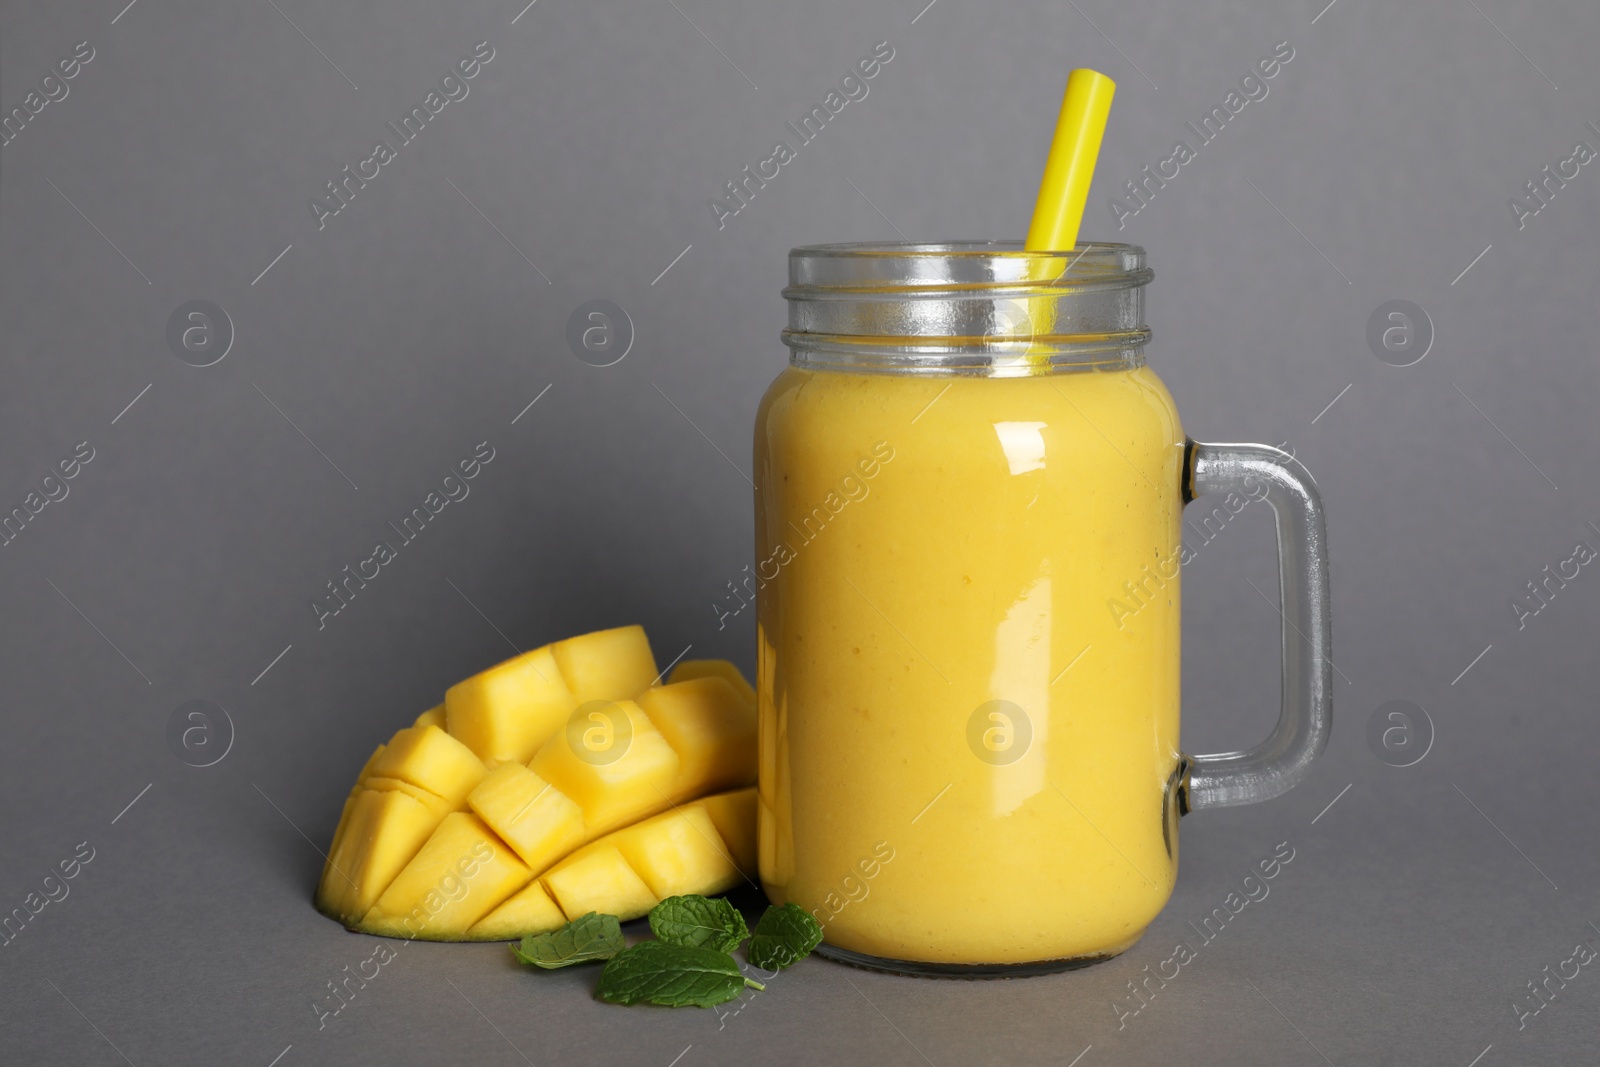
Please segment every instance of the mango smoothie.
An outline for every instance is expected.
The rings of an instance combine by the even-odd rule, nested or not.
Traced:
[[[1179,753],[1179,581],[1184,433],[1165,385],[1140,359],[1136,366],[1012,377],[891,375],[790,366],[763,399],[756,426],[759,635],[759,873],[772,901],[799,903],[823,923],[827,945],[888,960],[975,965],[1100,958],[1131,946],[1167,900],[1176,875]]]

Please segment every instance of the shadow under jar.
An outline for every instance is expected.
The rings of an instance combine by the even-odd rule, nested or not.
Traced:
[[[1144,358],[1143,288],[1152,277],[1140,247],[1096,244],[1064,253],[1031,253],[1006,243],[808,246],[790,252],[790,362],[762,399],[755,430],[758,632],[760,876],[770,898],[807,908],[824,926],[823,955],[879,969],[919,975],[1015,975],[1063,969],[1114,956],[1132,945],[1169,898],[1177,872],[1177,816],[1192,809],[1262,801],[1292,787],[1326,744],[1331,719],[1327,570],[1321,506],[1308,474],[1285,453],[1264,445],[1203,445],[1187,440],[1168,391]],[[1272,735],[1251,751],[1186,757],[1179,748],[1181,519],[1185,502],[1206,492],[1268,501],[1277,519],[1283,626],[1283,707]]]

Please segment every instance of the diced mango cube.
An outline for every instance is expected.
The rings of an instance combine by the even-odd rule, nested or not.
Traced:
[[[636,703],[626,701],[593,701],[580,706],[572,724],[552,737],[530,763],[531,770],[577,803],[582,810],[587,835],[591,838],[670,806],[680,765],[677,754]]]
[[[400,871],[362,919],[361,928],[367,932],[433,940],[452,940],[464,937],[468,929],[528,882],[532,872],[474,814],[454,811],[445,818],[409,863]]]
[[[707,676],[647,689],[637,702],[680,759],[680,772],[673,800],[687,799],[711,791],[751,785],[755,782],[757,727],[754,705],[746,703],[725,677]]]
[[[359,785],[367,779],[386,749],[386,745],[380,744],[365,763],[358,774],[357,785]]]
[[[438,727],[430,726],[404,728],[395,734],[373,767],[373,776],[400,779],[438,795],[457,807],[488,772],[481,760],[465,745]]]
[[[612,914],[625,921],[645,914],[660,901],[612,843],[605,840],[580,850],[557,865],[540,880],[571,921],[591,911]]]
[[[345,799],[333,837],[325,856],[325,863],[319,878],[317,893],[314,899],[315,905],[325,913],[334,914],[331,907],[324,907],[336,894],[328,892],[335,888],[330,881],[333,868],[334,859],[339,853],[343,837],[348,827],[350,813],[354,807],[356,797],[362,787],[358,784]]]
[[[583,816],[579,806],[559,790],[520,763],[504,763],[491,772],[468,796],[468,803],[490,828],[510,846],[533,872],[540,872],[585,841]]]
[[[550,648],[544,647],[520,655],[453,685],[446,693],[445,706],[449,732],[486,762],[509,761],[527,763],[547,739],[564,726],[577,703],[566,684]]]
[[[323,911],[349,924],[359,919],[414,856],[440,823],[441,815],[411,796],[399,791],[362,790],[354,799],[341,840],[331,856],[318,900]]]
[[[710,895],[724,891],[741,881],[741,875],[703,804],[695,803],[675,809],[614,833],[611,838],[617,849],[658,899],[688,893]]]
[[[539,881],[535,880],[501,904],[467,931],[467,938],[473,940],[514,940],[530,934],[538,934],[558,929],[567,923],[567,918]]]
[[[412,726],[419,727],[432,725],[445,730],[447,725],[445,706],[441,704],[419,715],[414,722]]]
[[[347,796],[342,809],[340,818],[326,856],[328,862],[324,868],[322,878],[325,882],[330,870],[329,866],[342,838],[356,794],[360,791],[386,746],[379,744],[358,773],[356,783]]]
[[[673,669],[668,679],[669,684],[705,677],[721,677],[730,683],[745,702],[754,708],[756,701],[755,690],[736,665],[725,659],[682,660]]]
[[[579,703],[595,700],[631,700],[658,678],[658,671],[643,627],[634,625],[590,633],[558,642],[550,647],[565,682]]]
[[[699,803],[704,807],[735,862],[742,871],[754,877],[758,870],[758,850],[757,791],[751,788],[704,797]]]
[[[362,788],[377,791],[397,791],[405,793],[434,811],[440,819],[453,810],[465,810],[465,804],[453,805],[442,797],[400,779],[372,776],[365,780]]]

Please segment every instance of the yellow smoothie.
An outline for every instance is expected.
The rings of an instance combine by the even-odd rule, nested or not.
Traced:
[[[813,911],[832,946],[889,959],[958,964],[1016,963],[1114,954],[1133,943],[1167,900],[1175,880],[1179,760],[1179,560],[1184,433],[1167,390],[1153,371],[1143,366],[1020,377],[908,376],[790,367],[764,397],[756,427],[759,614],[760,873],[769,897]]]

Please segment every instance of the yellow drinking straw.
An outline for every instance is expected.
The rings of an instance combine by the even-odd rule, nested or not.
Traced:
[[[1115,81],[1091,69],[1075,69],[1069,75],[1056,127],[1024,249],[1028,251],[1053,252],[1070,251],[1075,245],[1115,89]],[[1049,346],[1035,340],[1058,333],[1057,302],[1052,296],[1034,296],[1024,301],[1028,347],[1018,363],[1031,374],[1049,373],[1051,363]],[[1057,258],[1025,264],[1026,276],[1040,283],[1054,282],[1064,270]]]
[[[1047,163],[1024,248],[1030,251],[1065,251],[1074,248],[1115,90],[1115,81],[1091,69],[1075,69],[1069,75]]]

